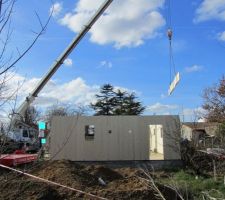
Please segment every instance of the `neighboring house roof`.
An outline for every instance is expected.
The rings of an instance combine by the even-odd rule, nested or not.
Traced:
[[[219,125],[219,123],[215,122],[186,122],[181,124],[184,126],[186,126],[192,129],[193,130],[204,130],[207,134],[211,135],[215,135],[215,133]]]
[[[182,124],[187,126],[193,129],[205,129],[207,127],[213,126],[217,126],[220,124],[216,122],[184,122],[186,123],[182,123]]]

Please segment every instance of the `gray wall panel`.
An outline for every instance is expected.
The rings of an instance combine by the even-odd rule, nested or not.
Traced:
[[[178,150],[176,153],[175,149],[179,149],[179,145],[175,143],[175,140],[180,141],[180,132],[177,128],[180,124],[179,118],[176,116],[88,116],[90,117],[83,116],[77,117],[54,117],[52,122],[50,146],[50,152],[54,159],[67,159],[77,161],[99,161],[122,160],[149,160],[149,124],[162,124],[164,131],[164,158],[168,160],[173,159],[181,159]],[[95,135],[93,140],[85,140],[85,125],[95,125]]]

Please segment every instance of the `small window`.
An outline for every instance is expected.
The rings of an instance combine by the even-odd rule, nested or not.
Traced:
[[[28,137],[28,130],[23,130],[23,137]]]
[[[85,128],[85,138],[88,139],[94,139],[95,131],[95,126],[93,125],[86,125]]]

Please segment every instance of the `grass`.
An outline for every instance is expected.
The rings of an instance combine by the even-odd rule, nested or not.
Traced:
[[[164,184],[169,185],[176,185],[179,189],[179,190],[184,192],[186,191],[193,196],[194,196],[194,199],[202,199],[202,192],[209,192],[212,197],[217,198],[224,198],[225,196],[225,188],[224,181],[223,177],[217,178],[217,182],[211,177],[208,178],[199,176],[199,177],[194,176],[194,175],[187,171],[182,170],[180,171],[170,173],[170,177],[166,178],[159,178],[159,180],[158,181]]]

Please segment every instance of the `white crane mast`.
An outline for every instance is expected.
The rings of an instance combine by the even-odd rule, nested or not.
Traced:
[[[24,117],[26,111],[29,106],[35,99],[46,84],[58,69],[73,50],[79,43],[81,40],[91,28],[93,25],[99,18],[107,8],[113,1],[114,0],[106,0],[98,10],[97,10],[95,14],[83,28],[79,33],[73,40],[65,50],[57,59],[52,65],[50,69],[46,74],[41,80],[39,83],[29,96],[27,96],[25,100],[18,109],[13,115],[11,127],[13,128],[16,124],[17,120],[19,120],[18,117]]]

